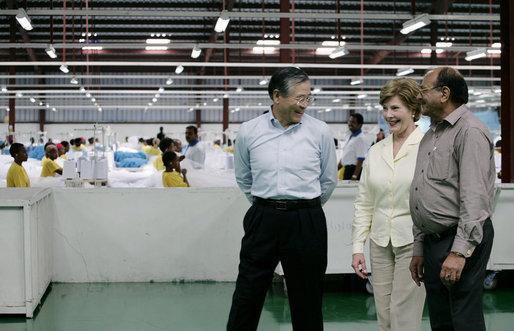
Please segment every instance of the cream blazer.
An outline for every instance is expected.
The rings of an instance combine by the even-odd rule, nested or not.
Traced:
[[[386,247],[390,240],[394,248],[413,243],[412,221],[409,208],[409,194],[415,168],[419,144],[424,134],[418,126],[410,135],[404,143],[393,160],[393,141],[391,135],[371,147],[365,160],[356,198],[354,205],[355,209],[352,227],[352,235],[353,253],[363,253],[365,242],[368,236],[379,246]]]

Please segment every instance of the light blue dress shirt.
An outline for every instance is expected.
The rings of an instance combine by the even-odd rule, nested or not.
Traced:
[[[252,204],[254,196],[267,199],[312,199],[320,196],[322,205],[328,200],[337,183],[337,162],[333,137],[327,124],[308,115],[304,114],[300,123],[292,125],[285,130],[271,111],[241,125],[235,143],[234,157],[236,182]]]

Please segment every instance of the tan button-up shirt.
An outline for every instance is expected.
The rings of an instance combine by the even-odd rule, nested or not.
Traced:
[[[421,142],[419,148],[414,176],[410,192],[410,208],[413,221],[414,247],[414,256],[423,256],[423,240],[425,234],[438,234],[457,224],[457,230],[451,251],[459,252],[467,257],[471,256],[475,247],[482,241],[484,221],[492,215],[495,174],[495,169],[492,140],[486,126],[479,120],[463,105],[455,110],[439,123],[433,123]]]

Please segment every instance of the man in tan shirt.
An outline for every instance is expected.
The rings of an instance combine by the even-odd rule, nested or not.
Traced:
[[[466,82],[459,72],[452,68],[442,67],[428,72],[423,80],[418,98],[422,106],[422,114],[431,117],[433,123],[420,144],[410,195],[410,208],[414,226],[414,251],[410,266],[412,278],[418,285],[424,280],[432,330],[485,330],[485,326],[482,308],[482,286],[492,245],[494,233],[491,221],[494,189],[495,169],[492,140],[486,126],[467,109],[468,93]]]

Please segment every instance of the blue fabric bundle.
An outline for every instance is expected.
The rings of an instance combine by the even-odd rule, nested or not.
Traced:
[[[148,161],[145,153],[141,152],[134,153],[128,152],[124,152],[116,151],[114,154],[114,160],[117,167],[133,168],[137,168],[147,163]]]
[[[41,160],[45,155],[44,145],[37,145],[39,146],[35,146],[29,151],[28,156],[35,159]]]

